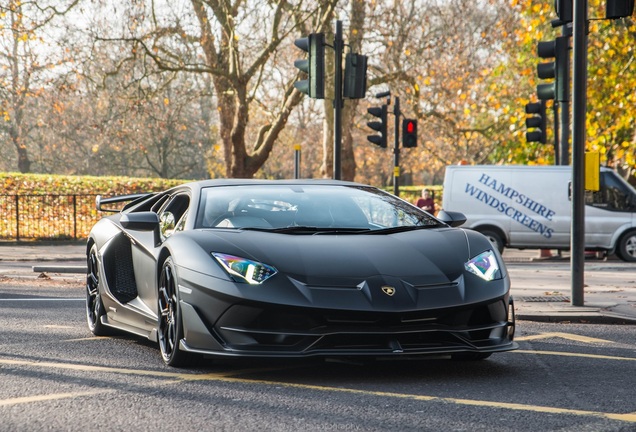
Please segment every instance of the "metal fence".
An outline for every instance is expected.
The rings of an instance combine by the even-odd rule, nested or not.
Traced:
[[[96,194],[55,195],[51,194],[31,194],[21,195],[0,195],[0,240],[59,240],[82,239],[87,238],[91,228],[102,215],[96,209],[95,204]]]

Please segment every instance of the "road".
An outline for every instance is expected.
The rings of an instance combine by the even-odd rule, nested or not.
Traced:
[[[156,345],[136,337],[93,338],[85,325],[82,275],[51,279],[0,279],[0,431],[159,430],[238,431],[356,430],[363,431],[526,431],[549,430],[572,431],[636,431],[636,333],[633,326],[519,322],[517,336],[520,350],[495,355],[481,362],[460,362],[443,359],[356,362],[298,361],[209,361],[191,369],[178,370],[163,365]]]

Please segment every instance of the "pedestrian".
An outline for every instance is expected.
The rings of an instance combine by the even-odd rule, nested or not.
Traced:
[[[434,199],[430,190],[426,188],[422,189],[421,197],[416,201],[416,206],[432,214],[435,212],[435,206]]]

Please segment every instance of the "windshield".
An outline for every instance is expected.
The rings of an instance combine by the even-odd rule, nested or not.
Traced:
[[[430,215],[392,195],[372,187],[362,187],[335,185],[252,185],[209,187],[203,189],[196,221],[196,228],[223,228],[277,230],[287,232],[295,227],[341,230],[348,230],[352,232],[371,231],[404,227],[425,227],[436,226],[441,223]]]

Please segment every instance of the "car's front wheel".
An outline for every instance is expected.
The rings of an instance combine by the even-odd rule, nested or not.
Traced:
[[[158,290],[158,307],[159,311],[158,322],[158,337],[159,345],[163,361],[168,365],[175,367],[185,366],[191,362],[191,355],[183,351],[179,348],[179,342],[183,337],[183,331],[177,289],[178,283],[174,265],[172,260],[169,256],[163,263],[161,273]]]
[[[619,257],[624,261],[629,262],[636,262],[636,231],[631,231],[624,235],[619,242],[618,248],[616,252]]]
[[[112,333],[110,329],[101,322],[101,318],[105,312],[99,291],[100,271],[98,253],[96,244],[92,246],[87,257],[86,301],[86,316],[89,329],[95,336],[106,336]]]

